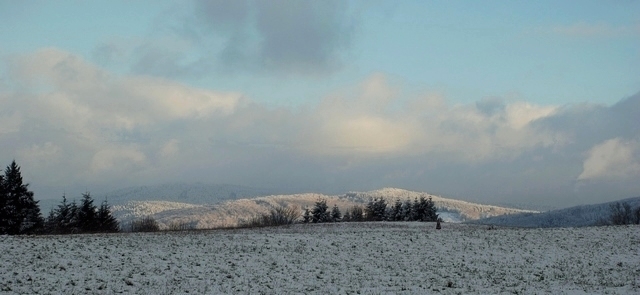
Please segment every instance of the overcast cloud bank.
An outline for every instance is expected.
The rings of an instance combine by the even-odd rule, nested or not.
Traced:
[[[204,181],[304,191],[337,192],[394,186],[487,202],[567,205],[619,199],[636,195],[640,188],[636,180],[640,175],[640,93],[611,106],[592,104],[564,105],[542,105],[498,98],[482,98],[471,104],[450,104],[443,95],[429,94],[412,97],[407,95],[383,73],[374,73],[365,80],[327,94],[319,103],[296,110],[264,106],[240,92],[220,92],[188,86],[175,81],[143,75],[113,73],[69,52],[53,48],[8,58],[3,79],[7,85],[0,93],[0,145],[4,151],[2,161],[7,164],[15,157],[35,187],[59,187],[60,191],[36,191],[39,197],[58,197],[66,188],[119,187],[167,181]]]

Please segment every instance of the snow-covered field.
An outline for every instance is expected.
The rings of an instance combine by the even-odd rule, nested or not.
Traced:
[[[328,294],[634,294],[640,294],[640,226],[543,229],[502,229],[488,230],[486,226],[447,224],[438,232],[433,224],[415,223],[341,223],[321,225],[299,225],[283,228],[223,230],[167,233],[18,237],[0,236],[0,293],[5,294]]]

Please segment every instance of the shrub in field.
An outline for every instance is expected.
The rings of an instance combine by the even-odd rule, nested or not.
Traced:
[[[609,223],[613,225],[640,224],[640,206],[633,211],[629,203],[623,203],[617,202],[610,205],[611,214],[609,219]]]
[[[243,221],[239,221],[239,227],[250,227],[248,228],[259,227],[273,226],[286,225],[293,224],[299,220],[301,215],[298,207],[281,206],[279,207],[273,208],[270,212],[258,215]]]
[[[197,229],[194,223],[188,222],[176,222],[178,221],[169,223],[167,230],[170,231],[184,231]]]
[[[160,230],[160,228],[156,220],[149,216],[144,217],[133,221],[129,224],[129,231],[134,232],[155,232]]]
[[[271,210],[269,216],[271,221],[273,225],[283,225],[292,224],[299,220],[300,216],[301,216],[300,211],[298,207],[281,206]]]

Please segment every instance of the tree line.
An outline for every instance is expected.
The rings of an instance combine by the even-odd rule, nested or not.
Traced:
[[[303,223],[343,222],[376,221],[413,221],[434,222],[440,220],[435,204],[432,199],[421,196],[420,198],[416,198],[412,201],[408,199],[404,201],[397,199],[394,204],[390,206],[384,198],[373,198],[364,206],[353,206],[347,209],[343,215],[338,206],[334,205],[330,211],[325,199],[318,199],[315,203],[312,209],[306,208],[303,214]]]
[[[112,215],[106,200],[98,207],[94,205],[94,201],[88,192],[84,194],[79,205],[74,201],[68,203],[65,195],[59,207],[51,210],[47,218],[43,218],[38,202],[34,198],[34,193],[29,190],[29,184],[23,182],[20,168],[14,160],[4,171],[4,175],[0,175],[0,234],[18,235],[23,234],[57,234],[80,233],[113,232],[119,231],[119,225],[117,221]]]
[[[632,209],[630,204],[626,202],[623,203],[617,202],[610,205],[610,215],[608,220],[601,221],[600,224],[609,225],[619,225],[636,224],[640,224],[640,206],[634,209]]]

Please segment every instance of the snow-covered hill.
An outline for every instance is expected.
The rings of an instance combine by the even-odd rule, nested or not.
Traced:
[[[510,215],[497,216],[470,221],[473,223],[502,226],[525,227],[572,227],[591,226],[596,224],[600,221],[609,217],[611,212],[610,206],[617,202],[624,203],[628,203],[632,208],[636,208],[640,206],[640,197],[636,197],[617,201],[591,205],[585,205],[550,211],[542,213],[526,213]]]
[[[175,202],[152,200],[127,202],[123,204],[113,206],[114,215],[124,224],[135,218],[150,216],[157,220],[163,228],[170,224],[183,223],[194,225],[198,228],[209,228],[236,225],[240,220],[249,218],[257,214],[264,213],[277,206],[293,206],[301,209],[312,206],[320,198],[326,199],[329,206],[337,205],[343,212],[354,205],[365,205],[371,198],[384,198],[388,204],[392,204],[397,200],[412,200],[422,197],[432,198],[444,220],[448,222],[458,222],[492,216],[529,212],[536,212],[531,211],[477,204],[463,201],[445,198],[422,192],[416,192],[393,188],[386,188],[368,192],[352,192],[341,195],[326,195],[313,193],[282,195],[274,195],[240,199],[208,204],[193,204],[186,202]]]
[[[91,194],[98,205],[106,199],[111,206],[121,206],[133,201],[158,201],[177,202],[197,205],[214,204],[229,200],[269,195],[277,193],[275,190],[234,185],[224,184],[188,183],[165,183],[165,184],[129,187],[101,194]],[[49,210],[57,208],[63,197],[56,199],[45,199],[38,201],[43,214],[48,214]],[[70,202],[74,200],[80,201],[82,195],[67,195],[67,200]]]

